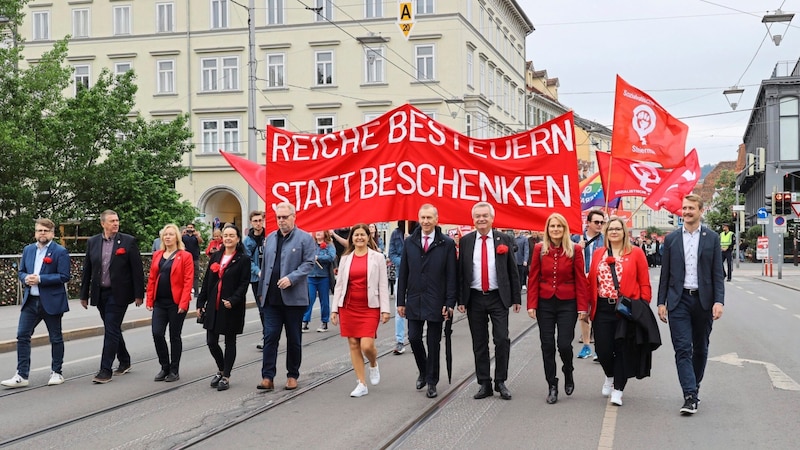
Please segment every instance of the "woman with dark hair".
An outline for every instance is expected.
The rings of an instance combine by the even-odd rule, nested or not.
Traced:
[[[376,246],[376,250],[383,253],[385,250],[385,244],[383,239],[377,229],[377,225],[374,223],[370,223],[368,226],[371,239],[375,242]]]
[[[369,376],[371,385],[377,385],[381,379],[377,361],[377,351],[375,344],[378,324],[388,322],[390,314],[389,305],[388,281],[385,256],[376,250],[374,242],[369,235],[369,227],[365,224],[356,224],[350,230],[347,252],[341,257],[332,306],[331,318],[333,325],[340,324],[340,334],[348,339],[351,359],[358,381],[356,388],[351,392],[350,397],[360,397],[368,394],[365,373],[364,358],[368,359],[370,365]]]
[[[329,297],[330,287],[330,279],[331,267],[335,260],[336,255],[331,235],[329,231],[318,231],[311,235],[315,238],[315,264],[307,278],[308,282],[309,304],[303,319],[301,332],[309,332],[309,324],[314,305],[317,297],[319,297],[320,302],[321,326],[315,331],[320,332],[327,332],[330,315],[330,301]]]
[[[211,256],[197,303],[198,315],[204,317],[203,327],[207,330],[207,344],[219,370],[211,381],[211,386],[219,391],[228,390],[230,374],[236,358],[236,335],[243,333],[245,312],[245,297],[250,281],[250,259],[242,244],[240,231],[235,225],[227,224],[222,229],[223,250],[215,253]],[[219,344],[219,336],[224,335],[225,347],[224,353]]]

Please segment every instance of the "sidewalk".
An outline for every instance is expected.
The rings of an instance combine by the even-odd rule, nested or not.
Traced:
[[[63,333],[65,341],[74,340],[103,334],[103,326],[96,308],[91,306],[85,310],[81,307],[79,300],[71,300],[70,305],[70,311],[64,315],[62,322]],[[782,270],[782,280],[777,278],[778,273],[777,264],[773,268],[773,278],[762,276],[762,265],[755,263],[740,263],[740,267],[733,270],[733,283],[743,278],[759,279],[763,281],[783,286],[800,292],[800,268],[788,263],[784,264]],[[16,351],[16,333],[19,314],[19,306],[0,307],[0,353]],[[146,309],[144,305],[137,308],[132,304],[127,311],[123,329],[147,326],[151,324],[151,312]],[[36,334],[32,337],[31,346],[48,345],[49,341],[45,325],[41,322],[36,330]],[[248,288],[247,301],[247,307],[251,308],[256,306],[251,292]],[[194,303],[192,303],[187,320],[194,320]]]

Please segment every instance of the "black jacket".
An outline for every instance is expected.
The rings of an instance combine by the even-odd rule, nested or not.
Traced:
[[[421,227],[417,228],[404,242],[398,274],[397,306],[406,307],[405,316],[410,320],[443,321],[442,306],[454,308],[457,302],[457,265],[455,243],[450,237],[442,233],[440,228],[436,227],[433,238],[433,242],[429,242],[428,252],[423,251]]]
[[[618,320],[617,328],[614,339],[623,339],[625,343],[625,363],[626,377],[640,379],[650,376],[652,364],[652,352],[661,346],[661,338],[656,319],[648,303],[644,301],[631,301],[632,319],[628,320],[622,319]]]
[[[220,289],[218,270],[224,251],[215,252],[210,258],[200,293],[197,298],[197,308],[205,308],[206,317],[203,327],[220,335],[239,334],[243,332],[245,317],[245,297],[250,284],[250,275],[251,261],[242,246],[242,250],[236,253],[223,271],[221,287],[219,308],[216,309],[217,294]],[[222,298],[230,301],[232,305],[231,309],[227,309],[222,303]]]
[[[140,253],[135,238],[130,235],[118,232],[114,238],[109,269],[113,299],[117,304],[124,305],[131,303],[136,299],[144,299],[145,291],[144,271]],[[81,300],[90,300],[91,305],[99,305],[102,274],[102,249],[103,237],[102,233],[88,238],[87,247],[82,276],[80,295]]]

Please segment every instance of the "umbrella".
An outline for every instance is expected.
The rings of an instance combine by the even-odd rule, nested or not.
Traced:
[[[449,313],[447,318],[445,322],[444,332],[445,338],[445,347],[446,365],[448,377],[448,383],[451,384],[452,378],[452,330],[453,314]]]

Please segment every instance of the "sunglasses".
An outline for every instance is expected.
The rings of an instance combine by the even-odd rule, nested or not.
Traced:
[[[593,224],[598,225],[602,225],[606,222],[604,221],[599,221],[596,220],[592,221]]]
[[[285,220],[292,216],[294,214],[289,214],[291,215],[276,215],[276,219],[279,220]]]

